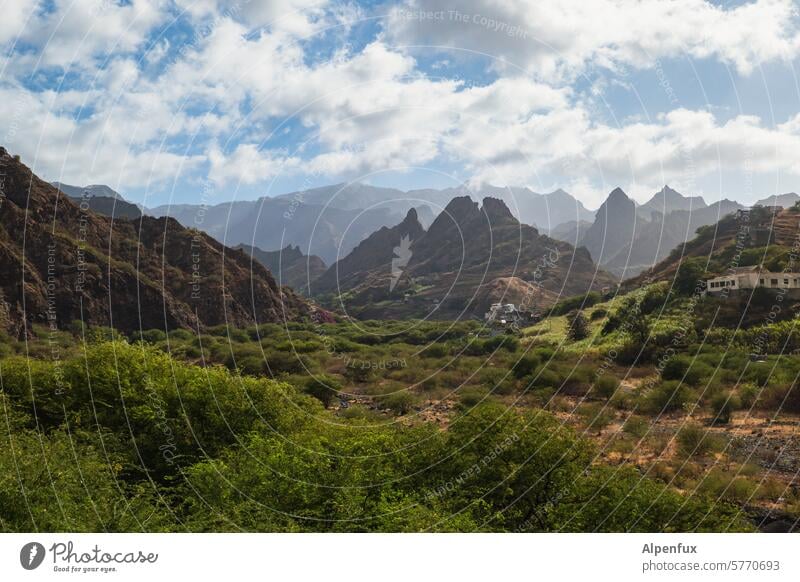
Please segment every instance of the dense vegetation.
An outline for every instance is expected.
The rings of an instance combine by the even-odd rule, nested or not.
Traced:
[[[0,382],[4,426],[0,438],[0,527],[6,531],[597,531],[743,531],[752,527],[727,493],[723,466],[708,485],[696,470],[668,475],[669,468],[612,462],[587,435],[602,429],[609,411],[632,406],[628,396],[621,397],[617,368],[598,374],[598,361],[578,363],[555,348],[509,336],[481,337],[476,324],[365,324],[266,326],[243,329],[216,328],[206,334],[147,332],[124,340],[105,330],[44,331],[28,342],[0,341]],[[614,450],[635,447],[649,439],[647,419],[662,403],[649,393],[629,397],[650,403],[648,412],[630,414]],[[696,461],[721,446],[699,427],[679,436],[685,465],[697,468]],[[561,414],[571,394],[584,394],[576,425],[565,421]],[[433,403],[451,403],[440,419],[424,417]],[[700,392],[692,387],[687,402]]]

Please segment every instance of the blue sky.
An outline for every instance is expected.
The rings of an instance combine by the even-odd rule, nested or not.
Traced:
[[[701,0],[577,1],[408,0],[403,2],[331,2],[323,0],[46,0],[0,0],[2,57],[0,61],[0,142],[48,179],[76,184],[107,183],[130,199],[151,206],[168,203],[211,203],[270,195],[342,181],[361,181],[404,189],[453,186],[460,183],[526,186],[541,193],[563,187],[593,209],[617,185],[641,202],[666,183],[687,194],[749,202],[776,193],[800,190],[800,22],[797,1],[707,2]]]

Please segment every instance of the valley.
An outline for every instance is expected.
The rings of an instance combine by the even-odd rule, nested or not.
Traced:
[[[53,464],[66,446],[78,446],[80,462],[59,467],[56,490],[70,491],[80,482],[75,471],[94,481],[98,503],[125,502],[120,514],[85,515],[79,504],[51,516],[41,509],[57,500],[42,490],[28,512],[3,516],[7,529],[228,531],[228,517],[236,514],[238,528],[265,531],[792,531],[800,515],[800,391],[800,340],[795,327],[800,301],[763,287],[725,297],[705,294],[706,279],[750,264],[771,272],[790,271],[796,262],[798,207],[735,208],[713,224],[704,223],[723,210],[665,189],[645,209],[616,189],[583,234],[587,246],[599,240],[612,255],[647,256],[647,270],[621,281],[595,263],[593,251],[551,237],[520,221],[502,198],[455,196],[433,217],[410,205],[401,221],[375,229],[332,264],[294,244],[272,252],[242,243],[236,250],[171,218],[122,217],[68,198],[3,151],[6,201],[0,211],[6,272],[18,273],[2,283],[0,378],[7,431],[0,467],[8,472],[24,449],[30,458],[4,493],[17,501],[36,479],[36,464]],[[621,217],[646,233],[665,224],[640,218],[649,210],[697,233],[665,255],[627,240],[634,232],[610,225]],[[510,321],[483,314],[509,304]],[[495,483],[508,480],[513,484],[501,492]],[[614,265],[601,251],[600,264]]]

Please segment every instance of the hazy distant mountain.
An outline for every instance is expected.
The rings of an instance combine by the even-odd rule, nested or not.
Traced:
[[[54,186],[72,198],[80,199],[85,195],[89,197],[106,197],[110,198],[123,199],[121,195],[110,187],[106,185],[98,185],[76,186],[58,182],[52,182],[53,187]]]
[[[357,183],[328,186],[280,196],[281,199],[301,199],[306,203],[324,205],[348,210],[378,207],[384,207],[404,216],[410,208],[422,205],[431,207],[434,216],[442,211],[453,198],[467,196],[478,202],[486,196],[503,200],[508,208],[521,222],[544,229],[549,229],[565,222],[579,220],[592,220],[594,213],[586,209],[582,203],[562,189],[546,194],[539,194],[527,188],[511,187],[505,188],[486,185],[472,189],[464,186],[441,189],[419,189],[406,192],[389,188],[383,188]]]
[[[331,267],[312,287],[312,294],[344,308],[349,314],[360,317],[421,317],[450,318],[464,315],[481,316],[492,302],[501,301],[521,304],[530,309],[550,305],[560,296],[569,296],[614,285],[614,278],[595,266],[587,251],[540,234],[534,227],[520,223],[502,200],[486,197],[481,205],[468,196],[453,198],[425,232],[413,210],[396,226],[379,230],[360,244],[349,256]]]
[[[353,209],[344,209],[304,202],[299,198],[282,196],[278,198],[263,198],[253,201],[242,201],[228,202],[208,207],[189,205],[161,206],[147,211],[157,216],[168,215],[174,217],[183,225],[200,229],[228,245],[247,244],[269,251],[281,249],[289,245],[298,246],[305,253],[319,256],[328,264],[346,255],[365,237],[382,226],[399,221],[403,217],[383,207],[365,210]]]
[[[308,256],[304,255],[298,246],[289,246],[279,251],[264,251],[256,247],[241,244],[233,248],[241,249],[251,256],[269,270],[280,285],[288,286],[301,293],[307,293],[309,283],[315,280],[326,271],[326,266],[323,260],[316,255]]]
[[[581,241],[581,245],[587,248],[593,260],[601,266],[611,264],[612,259],[616,259],[615,264],[619,263],[618,257],[622,254],[627,255],[636,236],[648,222],[639,215],[633,200],[628,197],[622,189],[616,187],[597,211],[594,222],[587,230]],[[618,268],[615,274],[622,275]]]
[[[638,207],[617,187],[598,211],[595,221],[581,241],[601,267],[620,277],[631,277],[650,268],[664,258],[677,246],[693,238],[698,228],[715,223],[725,215],[745,207],[733,201],[725,200],[709,205],[700,197],[687,197],[666,186],[646,203]],[[566,236],[574,236],[569,230]]]
[[[666,185],[647,202],[639,207],[640,214],[647,219],[650,219],[652,213],[657,212],[663,215],[679,210],[693,211],[707,207],[707,205],[702,197],[690,197],[684,196]]]
[[[415,208],[417,213],[418,219],[423,228],[428,228],[435,218],[435,214],[429,205],[422,205]]]
[[[760,200],[756,202],[756,205],[767,206],[779,206],[785,208],[789,208],[791,207],[800,200],[800,196],[795,193],[787,193],[780,195],[773,195]]]
[[[490,186],[485,186],[480,189],[480,196],[488,196],[502,200],[518,220],[523,223],[534,226],[543,231],[549,231],[562,224],[569,222],[594,220],[594,213],[586,209],[581,202],[562,189],[558,189],[548,194],[539,194],[527,188],[502,188]]]
[[[444,189],[424,189],[405,191],[353,183],[320,187],[253,201],[228,202],[208,207],[190,204],[161,206],[145,211],[155,216],[172,216],[185,226],[199,228],[228,245],[247,244],[269,252],[297,244],[304,253],[320,256],[328,265],[345,256],[359,243],[380,227],[398,224],[412,208],[417,208],[418,219],[423,226],[431,224],[433,220],[454,198],[466,196],[477,201],[485,192],[504,200],[521,222],[547,229],[567,221],[591,219],[593,215],[575,198],[561,190],[545,195],[535,193],[526,188],[498,188],[487,186],[473,191],[463,186]]]
[[[579,221],[571,221],[559,224],[548,232],[543,230],[544,234],[561,241],[566,242],[577,247],[580,243],[586,232],[592,225],[592,221],[581,220]]]
[[[640,225],[630,247],[622,249],[602,265],[620,276],[624,272],[625,276],[634,276],[643,271],[649,269],[670,254],[676,247],[694,238],[698,228],[718,222],[723,217],[744,207],[738,203],[728,200],[724,200],[705,207],[692,210],[677,210],[665,215],[656,212],[652,214],[653,220]]]
[[[118,193],[106,185],[91,185],[82,187],[56,182],[51,184],[57,188],[78,204],[86,204],[91,210],[100,214],[114,218],[122,218],[133,219],[141,217],[142,213],[138,206],[127,201]]]

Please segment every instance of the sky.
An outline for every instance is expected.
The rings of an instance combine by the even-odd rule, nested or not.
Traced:
[[[131,200],[149,206],[251,199],[334,183],[355,181],[404,189],[468,185],[524,186],[541,193],[563,188],[594,209],[617,185],[641,203],[666,184],[687,195],[703,195],[708,203],[725,197],[747,203],[775,194],[800,190],[800,7],[797,1],[708,2],[700,0],[412,0],[392,2],[348,2],[305,0],[0,0],[0,145],[19,155],[42,178],[76,185],[107,184]]]

